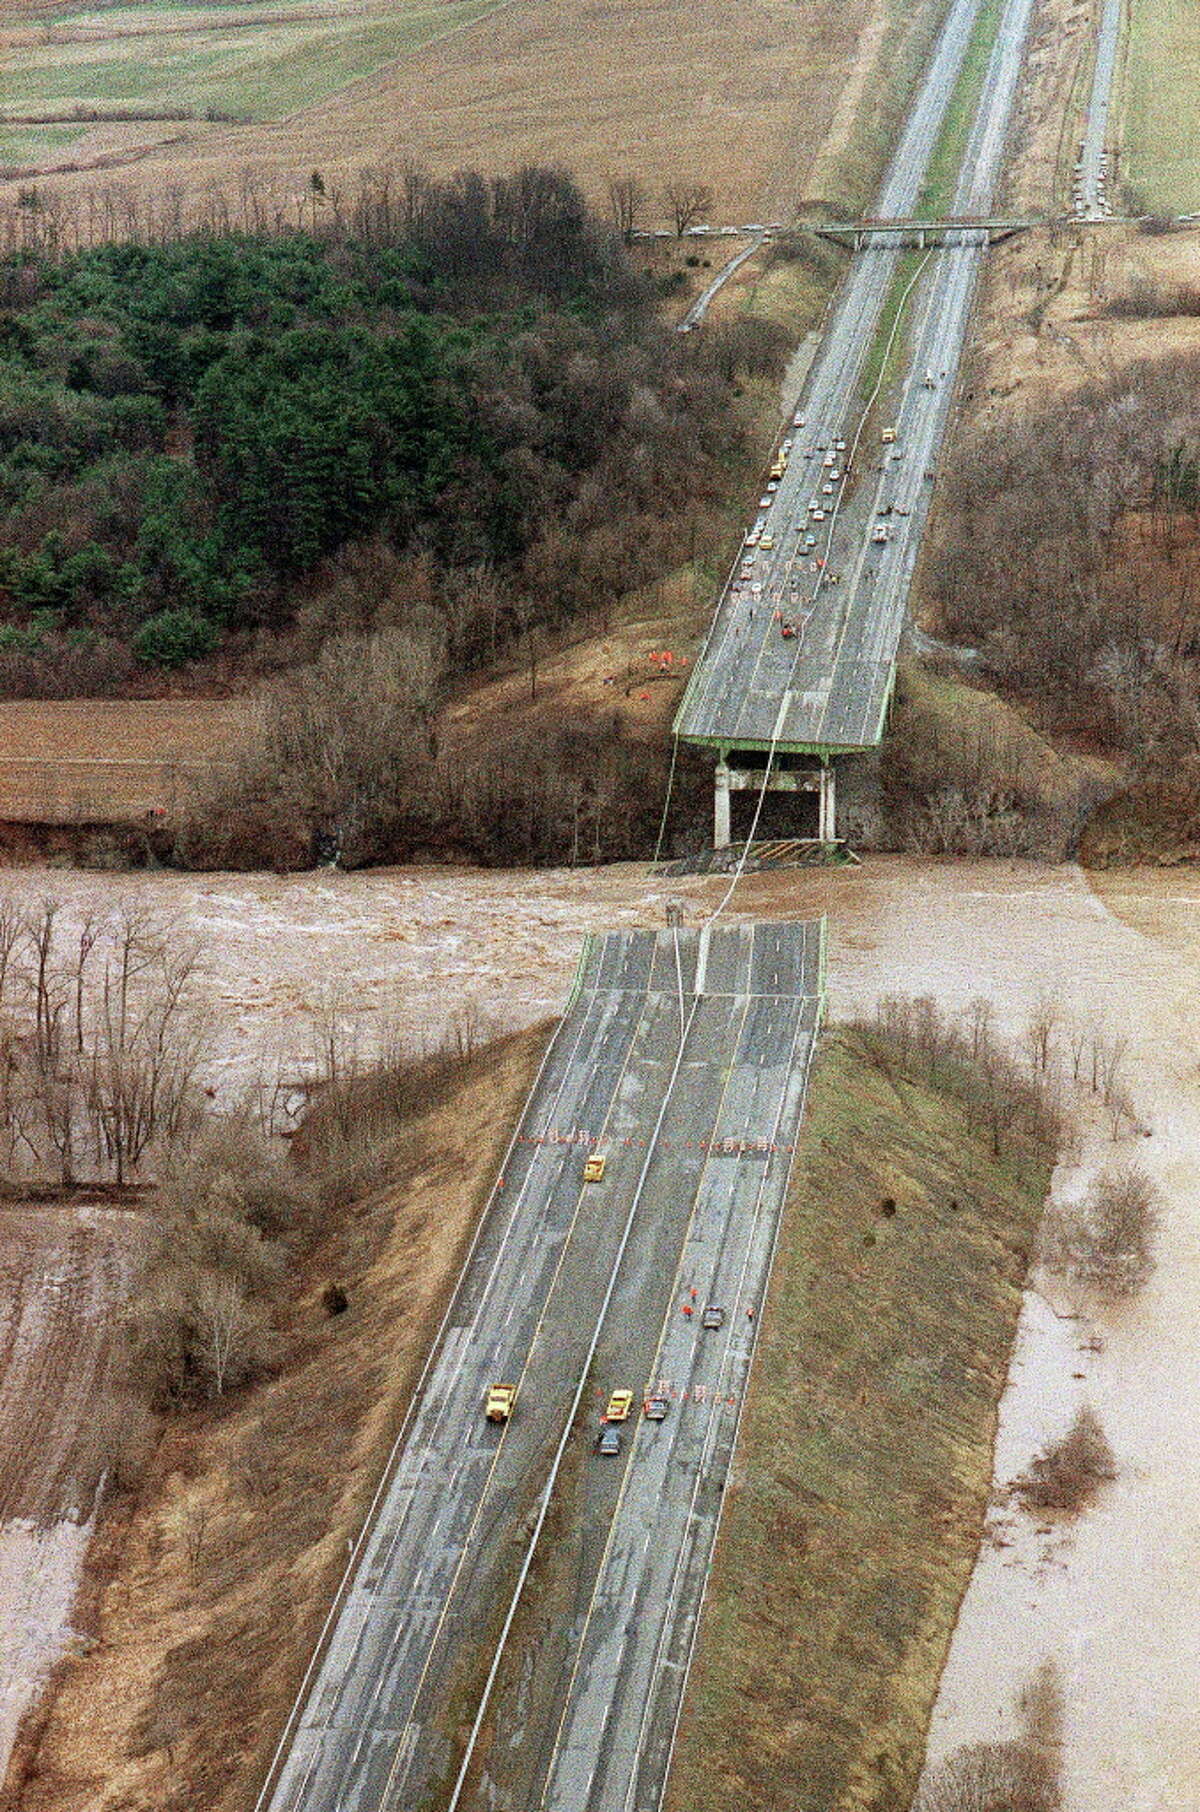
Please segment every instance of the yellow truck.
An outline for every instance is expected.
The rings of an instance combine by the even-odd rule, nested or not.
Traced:
[[[485,1413],[489,1421],[498,1424],[505,1424],[511,1416],[515,1401],[517,1388],[514,1384],[496,1383],[490,1387],[487,1395]]]

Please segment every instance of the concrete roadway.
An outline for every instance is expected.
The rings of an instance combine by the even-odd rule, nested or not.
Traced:
[[[795,442],[787,471],[761,521],[776,543],[771,551],[746,550],[746,563],[727,588],[675,722],[679,736],[740,746],[861,749],[878,741],[891,684],[907,589],[928,505],[928,487],[948,415],[950,397],[984,238],[965,230],[956,245],[928,256],[928,274],[915,290],[921,320],[897,412],[897,445],[882,450],[866,482],[846,490],[846,458],[836,457],[834,481],[825,460],[839,436],[853,455],[861,372],[899,268],[900,250],[884,241],[856,256],[800,405],[807,425],[789,430]],[[1011,0],[1005,9],[955,199],[955,213],[980,215],[988,210],[1007,136],[1030,18],[1026,0]],[[933,62],[874,213],[880,217],[912,215],[973,21],[974,7],[964,0],[949,15]],[[790,618],[800,630],[797,640],[783,639],[779,617]],[[810,518],[813,503],[834,514],[832,527]],[[887,543],[870,539],[876,522],[887,526]],[[807,532],[817,536],[814,549],[802,545]]]
[[[587,944],[575,997],[552,1042],[448,1317],[403,1445],[294,1729],[258,1802],[276,1812],[371,1812],[414,1805],[444,1782],[453,1763],[454,1694],[470,1688],[526,1545],[531,1512],[542,1492],[596,1330],[597,1312],[629,1233],[618,1281],[638,1277],[652,1289],[655,1321],[661,1318],[698,1193],[712,1165],[706,1150],[721,1119],[719,1077],[747,1065],[788,1102],[779,1124],[795,1128],[797,1080],[771,1056],[789,1026],[802,1080],[817,1020],[821,955],[819,927],[790,925],[701,932],[613,933]],[[501,1379],[520,1383],[516,1414],[506,1430],[490,1427],[481,1414],[488,1384]],[[583,1159],[596,1146],[609,1154],[604,1183],[583,1186]],[[769,1099],[755,1095],[755,1109],[772,1125]],[[758,994],[775,1001],[767,1023]],[[751,1160],[721,1160],[731,1174]]]
[[[672,1399],[666,1421],[636,1423],[629,1433],[631,1448],[606,1548],[579,1637],[540,1804],[550,1812],[627,1812],[658,1806],[665,1782],[763,1297],[766,1289],[811,1055],[816,1001],[774,990],[764,976],[764,993],[743,1003],[732,1031],[733,1057],[717,1109],[714,1137],[737,1148],[741,1155],[710,1155],[700,1176],[648,1379]],[[615,1312],[608,1344],[634,1343],[645,1316],[642,1303],[632,1298]],[[703,1330],[700,1314],[707,1303],[722,1306],[726,1319],[721,1329]]]
[[[1079,169],[1073,190],[1076,212],[1086,218],[1102,218],[1110,212],[1106,191],[1109,172],[1106,145],[1109,115],[1119,39],[1122,0],[1103,0],[1099,24],[1096,54]]]

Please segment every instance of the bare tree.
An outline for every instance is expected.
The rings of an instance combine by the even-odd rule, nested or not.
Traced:
[[[712,206],[713,192],[709,186],[693,182],[672,181],[665,185],[663,195],[665,204],[674,226],[676,236],[681,238],[690,227],[707,215]]]
[[[1051,995],[1041,995],[1038,1000],[1028,1022],[1026,1033],[1026,1044],[1034,1071],[1044,1075],[1049,1066],[1051,1045],[1059,1017],[1057,1003]]]
[[[1044,1219],[1039,1256],[1047,1268],[1115,1297],[1130,1295],[1144,1283],[1152,1268],[1154,1237],[1158,1221],[1158,1192],[1149,1175],[1134,1165],[1103,1171],[1083,1201],[1053,1204]]]
[[[1097,1418],[1089,1406],[1080,1407],[1070,1428],[1064,1435],[1046,1444],[1014,1483],[1013,1494],[1029,1508],[1077,1514],[1089,1503],[1101,1485],[1116,1477],[1114,1456]]]
[[[222,1397],[227,1387],[242,1382],[257,1365],[262,1327],[261,1315],[255,1313],[237,1281],[229,1277],[205,1274],[196,1283],[192,1299],[196,1315],[199,1365],[212,1394]]]
[[[994,1012],[992,1002],[985,997],[976,996],[968,1004],[966,1012],[969,1033],[972,1062],[978,1062],[991,1043]]]
[[[1071,1055],[1072,1069],[1072,1080],[1079,1081],[1089,1038],[1089,1028],[1084,1024],[1072,1023],[1068,1029],[1068,1042]]]
[[[121,1185],[155,1138],[175,1135],[191,1100],[202,1040],[202,1027],[187,1005],[185,992],[195,964],[195,947],[175,943],[145,915],[125,911],[105,954],[96,1022],[89,1035],[85,1077],[87,1108],[100,1150]]]
[[[609,177],[607,184],[609,205],[614,224],[626,244],[630,243],[647,206],[648,194],[643,184],[631,174],[618,177]]]

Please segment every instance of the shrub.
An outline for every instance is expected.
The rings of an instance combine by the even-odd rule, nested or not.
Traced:
[[[1114,1455],[1094,1413],[1088,1406],[1082,1406],[1078,1412],[1068,1432],[1042,1449],[1012,1486],[1014,1496],[1028,1508],[1053,1511],[1074,1515],[1086,1507],[1102,1484],[1116,1477]]]
[[[1096,1180],[1088,1195],[1080,1203],[1056,1204],[1048,1211],[1043,1231],[1040,1256],[1047,1268],[1115,1297],[1129,1296],[1142,1286],[1152,1270],[1154,1234],[1158,1219],[1158,1195],[1152,1180],[1135,1165],[1106,1170]]]
[[[1061,1802],[1055,1771],[1050,1759],[1034,1747],[1019,1741],[969,1745],[956,1751],[927,1774],[913,1803],[912,1812],[1056,1812]]]
[[[148,619],[133,636],[132,644],[136,657],[145,663],[170,668],[178,667],[211,654],[217,643],[219,632],[214,622],[186,609],[163,611]]]

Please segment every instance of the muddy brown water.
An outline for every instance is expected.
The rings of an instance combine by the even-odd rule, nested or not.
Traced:
[[[1164,1191],[1158,1267],[1142,1296],[1117,1314],[1065,1320],[1032,1292],[1026,1305],[997,1444],[997,1477],[1010,1479],[1085,1397],[1098,1410],[1121,1473],[1074,1529],[1049,1531],[1003,1512],[984,1547],[962,1610],[932,1727],[931,1755],[1012,1731],[1014,1696],[1042,1659],[1058,1664],[1066,1703],[1065,1784],[1067,1812],[1182,1812],[1200,1803],[1200,1103],[1200,878],[1174,871],[1104,878],[1102,896],[1077,869],[873,858],[860,869],[752,876],[736,894],[737,917],[828,914],[831,1012],[870,1008],[882,992],[929,994],[950,1010],[987,995],[1003,1035],[1018,1040],[1035,1003],[1049,995],[1068,1016],[1128,1038],[1123,1076],[1145,1129],[1116,1147],[1096,1128],[1055,1187],[1078,1190],[1095,1166],[1135,1151]],[[585,930],[663,921],[668,900],[681,900],[689,923],[708,915],[725,886],[715,879],[660,880],[638,865],[524,875],[435,868],[295,876],[114,876],[20,869],[5,879],[10,898],[61,898],[65,919],[132,896],[200,942],[197,988],[210,1016],[209,1078],[219,1094],[235,1093],[263,1074],[305,1070],[316,1020],[331,1001],[360,1020],[363,1049],[397,1034],[413,1045],[436,1040],[467,1001],[496,1029],[530,1024],[562,1007]]]

